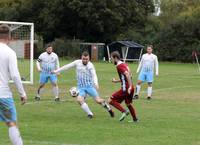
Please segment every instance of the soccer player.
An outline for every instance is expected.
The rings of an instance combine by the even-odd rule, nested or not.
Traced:
[[[122,116],[120,117],[119,121],[123,121],[125,118],[129,113],[129,112],[130,111],[132,118],[131,122],[136,122],[138,121],[135,110],[132,104],[132,100],[134,92],[134,87],[132,81],[132,75],[128,66],[129,65],[121,61],[120,60],[120,55],[118,51],[115,51],[111,53],[111,60],[114,65],[116,65],[116,68],[120,79],[116,80],[118,79],[113,78],[112,82],[115,83],[120,83],[121,81],[121,89],[118,91],[112,94],[112,95],[109,99],[109,103],[121,112],[122,112]],[[120,104],[124,101],[129,110],[129,111],[127,110]]]
[[[59,95],[59,91],[57,83],[57,76],[56,74],[52,74],[52,71],[58,69],[59,67],[59,60],[57,54],[53,52],[53,47],[49,44],[48,46],[47,44],[46,52],[43,52],[39,57],[36,63],[38,71],[40,72],[40,85],[37,91],[37,96],[35,98],[36,101],[39,101],[40,99],[40,94],[42,89],[48,81],[48,79],[50,79],[53,89],[53,93],[55,97],[55,101],[60,101]]]
[[[87,113],[89,119],[93,117],[93,114],[89,107],[85,101],[85,97],[88,95],[92,96],[97,103],[101,105],[110,113],[111,117],[114,117],[114,113],[110,107],[106,102],[104,99],[100,98],[98,93],[97,90],[99,89],[98,80],[95,69],[93,65],[90,61],[90,58],[88,52],[83,52],[80,60],[76,60],[69,64],[65,65],[62,67],[54,71],[53,73],[58,73],[62,71],[67,70],[73,67],[77,68],[76,69],[77,82],[79,93],[79,97],[78,95],[77,100],[83,110]]]
[[[9,41],[10,37],[10,29],[8,25],[6,25],[2,24],[1,26],[0,24],[0,121],[1,121],[5,122],[9,129],[9,136],[11,141],[13,145],[23,145],[23,143],[19,130],[17,126],[17,115],[12,93],[9,87],[9,81],[11,78],[14,82],[15,86],[16,86],[21,98],[22,105],[26,103],[27,99],[21,80],[21,78],[18,70],[16,53],[7,45]]]
[[[137,69],[137,73],[139,73],[138,80],[136,88],[136,95],[135,93],[134,99],[138,99],[140,97],[138,96],[141,88],[141,84],[144,82],[147,82],[148,86],[147,93],[147,99],[150,100],[152,95],[152,85],[153,81],[154,69],[154,67],[156,71],[155,73],[157,77],[158,75],[158,68],[159,68],[157,56],[152,53],[153,49],[153,46],[151,45],[150,44],[147,48],[147,53],[142,55],[142,58]],[[139,72],[140,70],[140,74]]]

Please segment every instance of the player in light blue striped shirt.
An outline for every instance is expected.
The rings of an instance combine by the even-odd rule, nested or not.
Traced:
[[[89,61],[90,59],[89,55],[87,52],[83,52],[82,56],[80,60],[75,60],[75,61],[60,68],[52,72],[56,73],[55,74],[65,70],[67,70],[73,67],[75,67],[76,68],[77,84],[79,92],[79,97],[78,95],[77,100],[81,107],[87,114],[89,118],[93,118],[93,114],[89,108],[85,101],[85,97],[88,95],[93,97],[96,102],[104,107],[110,113],[111,117],[114,117],[114,114],[112,110],[105,100],[100,97],[97,91],[99,88],[98,81],[95,69],[93,64]]]
[[[52,52],[53,51],[53,47],[50,45],[48,45],[46,49],[46,52],[42,53],[39,57],[36,64],[37,64],[37,68],[40,73],[40,85],[37,92],[37,96],[35,98],[36,101],[39,101],[40,99],[40,94],[42,89],[48,81],[49,78],[53,87],[53,92],[55,97],[55,101],[59,101],[60,100],[58,94],[59,96],[59,92],[57,82],[57,75],[53,74],[52,75],[52,71],[58,68],[59,68],[59,61],[58,57],[56,53]]]
[[[152,53],[153,49],[153,45],[152,47],[151,45],[147,47],[147,53],[143,55],[138,67],[137,72],[137,73],[141,72],[140,73],[138,77],[138,80],[136,88],[136,92],[134,98],[134,99],[138,99],[140,97],[138,96],[141,88],[141,86],[143,82],[147,82],[148,86],[147,93],[147,98],[148,100],[151,99],[152,95],[152,86],[154,73],[154,69],[155,69],[155,73],[157,77],[158,75],[158,69],[159,67],[158,60],[157,56]]]

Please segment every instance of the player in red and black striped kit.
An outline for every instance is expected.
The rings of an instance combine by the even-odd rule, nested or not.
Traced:
[[[129,65],[125,63],[120,60],[120,55],[118,51],[113,51],[111,55],[111,59],[113,64],[116,65],[117,71],[119,75],[120,80],[113,79],[112,82],[115,83],[121,82],[121,89],[113,94],[112,95],[109,99],[109,103],[121,112],[122,112],[122,115],[119,121],[123,121],[125,118],[129,113],[129,110],[133,120],[133,122],[137,122],[138,120],[136,116],[136,113],[134,108],[132,104],[132,100],[134,92],[134,87],[132,81],[132,75],[130,70],[128,66]],[[124,100],[125,102],[125,103],[128,108],[128,110],[125,109],[121,104]]]

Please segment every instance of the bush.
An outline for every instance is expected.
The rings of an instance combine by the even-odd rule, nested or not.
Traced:
[[[63,57],[67,59],[71,59],[80,57],[81,52],[80,47],[80,41],[78,40],[61,39],[60,39],[56,39],[52,42],[51,42],[54,48],[54,52],[60,57]],[[43,43],[41,43],[42,41],[41,39],[39,42],[38,40],[37,46],[34,53],[34,57],[37,58],[41,53],[45,51],[45,47]]]
[[[71,58],[75,58],[79,57],[81,52],[80,47],[80,42],[79,40],[75,40],[61,39],[55,39],[52,43],[54,47],[54,51],[58,54],[59,57]]]
[[[193,10],[189,10],[186,14],[186,12],[181,14],[182,15],[177,16],[176,20],[173,21],[168,25],[162,28],[160,32],[158,34],[157,39],[155,43],[156,44],[155,49],[156,47],[155,51],[159,57],[160,60],[169,61],[189,62],[193,62],[192,52],[195,50],[196,51],[200,52],[199,42],[200,42],[200,14],[200,7],[197,8]]]

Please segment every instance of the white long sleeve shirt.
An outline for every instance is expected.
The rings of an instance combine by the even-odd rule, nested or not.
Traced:
[[[4,43],[0,43],[0,98],[12,98],[12,93],[9,86],[9,80],[13,80],[21,97],[27,96],[25,92],[22,84],[20,75],[18,69],[16,53],[9,47],[5,44]]]
[[[50,74],[53,71],[59,68],[59,60],[57,54],[53,52],[50,54],[49,54],[46,52],[45,52],[41,54],[38,59],[36,63],[37,67],[37,69],[42,71],[42,72]]]
[[[157,76],[159,72],[158,67],[159,69],[159,66],[157,56],[153,54],[151,54],[145,53],[147,54],[143,54],[141,60],[137,69],[137,74],[140,70],[144,72],[153,71],[153,73],[155,68],[155,72]]]
[[[90,62],[89,61],[87,65],[83,65],[82,60],[75,60],[75,61],[66,65],[65,65],[62,67],[56,70],[55,73],[58,73],[62,71],[67,70],[73,67],[77,68],[76,69],[76,74],[78,86],[81,87],[97,85],[98,87],[98,79],[96,73],[96,71],[93,64]]]

